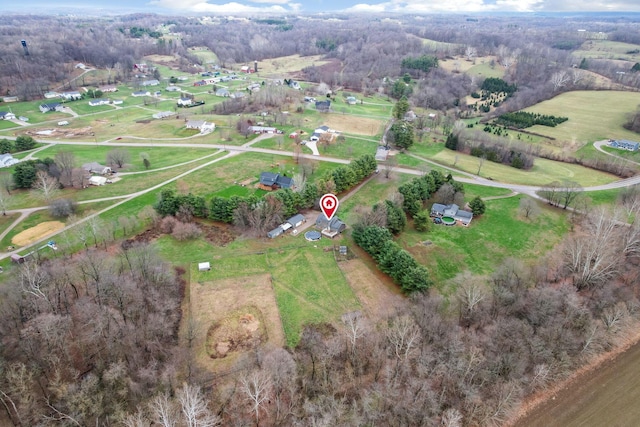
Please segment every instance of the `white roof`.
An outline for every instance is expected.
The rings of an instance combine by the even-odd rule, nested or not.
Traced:
[[[89,183],[93,185],[99,185],[97,186],[103,185],[106,183],[107,179],[106,177],[98,176],[91,176],[93,177],[89,178]]]
[[[198,263],[198,267],[199,271],[208,270],[210,269],[210,262],[200,262],[202,263]]]

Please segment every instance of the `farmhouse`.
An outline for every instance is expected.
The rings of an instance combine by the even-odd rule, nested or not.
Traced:
[[[628,140],[610,140],[609,142],[609,146],[613,148],[624,149],[624,150],[633,151],[637,151],[640,147],[640,143]]]
[[[47,104],[42,104],[38,107],[42,113],[46,113],[52,111],[62,111],[64,108],[62,104],[60,103],[51,103]]]
[[[221,97],[228,97],[231,95],[228,89],[224,88],[220,88],[216,90],[215,95]]]
[[[193,100],[190,98],[181,98],[177,101],[177,105],[181,107],[189,106],[192,104]]]
[[[175,115],[175,113],[171,111],[164,111],[162,112],[154,113],[152,116],[153,118],[158,119],[162,119]]]
[[[294,187],[294,182],[292,178],[281,175],[277,173],[265,172],[260,173],[259,188],[267,191],[271,191],[279,189],[285,189]]]
[[[16,119],[16,118],[15,114],[11,112],[7,112],[1,111],[0,114],[0,120],[12,120]]]
[[[137,91],[132,93],[133,98],[134,97],[149,96],[151,95],[149,91],[144,91],[144,90],[142,91]]]
[[[82,169],[90,173],[93,173],[103,175],[111,174],[112,173],[112,169],[110,167],[101,165],[99,163],[95,162],[91,162],[82,165]]]
[[[177,86],[173,85],[168,85],[165,90],[171,92],[175,92],[180,90],[181,89]]]
[[[4,154],[0,155],[0,168],[3,167],[8,167],[13,165],[20,162],[18,161],[20,160],[15,159],[12,155],[7,153],[8,154]]]
[[[101,98],[103,99],[91,99],[93,100],[89,101],[89,105],[92,106],[108,105],[110,103],[109,99]]]
[[[157,79],[153,79],[151,80],[147,80],[142,82],[141,85],[144,86],[156,86],[160,84],[160,83]]]
[[[434,203],[431,209],[431,216],[440,218],[445,216],[454,218],[455,220],[460,221],[463,225],[467,226],[471,221],[473,217],[473,213],[468,211],[461,210],[458,205],[454,204],[446,205]]]
[[[329,133],[333,134],[338,132],[334,130],[325,125],[324,125],[314,130],[314,131],[310,137],[309,140],[314,141],[319,141],[322,135]]]
[[[315,225],[316,229],[320,230],[322,234],[330,238],[335,237],[346,229],[346,224],[339,219],[339,218],[335,216],[329,221],[325,215],[322,213],[317,217]]]
[[[63,92],[59,97],[65,101],[73,101],[78,100],[82,98],[82,94],[79,93],[81,92],[76,91],[73,91],[69,92]]]

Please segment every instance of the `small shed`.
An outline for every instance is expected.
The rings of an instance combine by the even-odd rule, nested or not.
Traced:
[[[91,176],[88,182],[90,185],[99,186],[105,185],[107,181],[107,178],[103,176]]]
[[[203,271],[211,271],[210,262],[200,262],[202,263],[198,263],[198,270],[202,272]]]
[[[267,233],[267,237],[272,238],[272,239],[281,235],[284,233],[284,229],[280,226],[279,226],[272,230]]]
[[[296,214],[287,220],[287,223],[294,227],[297,227],[301,225],[305,222],[305,218],[304,216],[300,214]]]
[[[10,258],[13,263],[17,263],[19,264],[23,263],[27,260],[27,256],[22,256],[18,254],[12,254],[10,257]]]

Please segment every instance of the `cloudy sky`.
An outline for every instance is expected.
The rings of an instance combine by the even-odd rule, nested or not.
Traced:
[[[94,9],[104,8],[116,12],[142,11],[174,14],[187,13],[219,13],[223,14],[250,13],[332,12],[337,11],[370,12],[429,13],[447,13],[456,12],[463,13],[486,12],[584,12],[588,11],[619,12],[627,11],[640,12],[640,0],[169,0],[168,0],[22,0],[18,2],[0,1],[0,10],[35,13],[62,8],[90,7]]]

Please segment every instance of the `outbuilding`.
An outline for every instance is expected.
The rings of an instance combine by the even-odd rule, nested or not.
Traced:
[[[200,262],[202,263],[198,263],[198,270],[202,272],[203,271],[211,271],[210,262]]]

